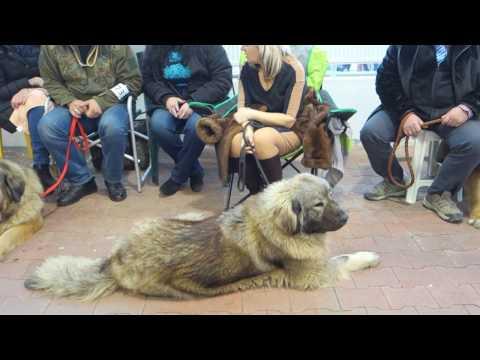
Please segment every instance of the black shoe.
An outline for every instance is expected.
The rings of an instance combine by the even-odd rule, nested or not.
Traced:
[[[193,192],[201,192],[203,188],[204,184],[203,179],[203,175],[198,175],[194,176],[191,176],[190,179],[190,185]]]
[[[33,168],[39,178],[40,181],[44,189],[45,190],[46,190],[52,186],[55,182],[55,180],[52,176],[50,172],[50,169],[48,165],[44,165],[38,166],[35,165]]]
[[[181,188],[181,184],[179,184],[175,182],[171,179],[168,180],[160,186],[160,191],[163,195],[168,196],[170,196],[174,194]]]
[[[127,196],[127,192],[125,188],[122,183],[109,183],[105,181],[105,185],[106,185],[109,197],[112,201],[117,202],[123,201]]]
[[[94,177],[90,181],[84,184],[80,185],[71,184],[68,190],[60,195],[57,201],[57,206],[67,206],[77,202],[83,197],[94,193],[98,191],[96,183]]]

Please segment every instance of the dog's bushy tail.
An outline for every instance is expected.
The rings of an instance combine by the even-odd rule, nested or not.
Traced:
[[[109,259],[90,259],[81,257],[61,256],[47,259],[24,283],[26,288],[32,290],[40,290],[56,297],[70,297],[82,301],[91,301],[108,295],[116,291],[118,284],[111,275],[108,267]]]

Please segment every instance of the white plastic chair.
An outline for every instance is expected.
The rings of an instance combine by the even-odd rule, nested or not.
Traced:
[[[411,138],[414,140],[414,152],[412,160],[412,166],[416,178],[414,184],[407,190],[406,201],[409,204],[415,204],[419,189],[423,187],[428,187],[433,183],[435,174],[434,169],[436,162],[435,158],[437,146],[434,146],[442,140],[434,131],[424,130],[415,138]],[[425,165],[425,158],[428,152],[427,167],[427,178],[422,178],[424,165]],[[460,190],[457,195],[458,201],[462,201],[463,190]]]
[[[407,190],[406,201],[409,204],[414,204],[417,200],[417,195],[420,188],[430,186],[433,182],[433,178],[431,177],[431,170],[435,162],[435,143],[439,143],[441,139],[434,131],[424,130],[414,139],[414,151],[412,161],[412,166],[416,178],[414,184]],[[428,151],[428,169],[427,174],[428,178],[422,178],[425,159]]]

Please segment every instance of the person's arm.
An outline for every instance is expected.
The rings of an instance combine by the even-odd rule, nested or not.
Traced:
[[[24,78],[18,79],[14,81],[8,82],[3,69],[0,69],[0,101],[10,101],[11,98],[21,90],[25,88],[30,88],[29,78]]]
[[[222,100],[225,99],[233,85],[232,80],[232,67],[225,50],[222,45],[210,45],[207,50],[207,64],[210,74],[211,80],[206,83],[191,94],[191,100],[198,102],[204,102],[213,104]]]
[[[178,96],[167,84],[166,80],[155,79],[154,74],[154,68],[160,66],[159,62],[158,64],[159,59],[154,58],[155,46],[148,45],[146,48],[141,66],[141,70],[143,78],[143,88],[147,96],[153,103],[157,104],[161,104],[165,106],[168,99],[173,96],[175,97]]]
[[[393,45],[388,48],[382,63],[377,70],[376,85],[376,91],[385,109],[397,114],[399,118],[403,117],[407,112],[413,112],[414,107],[412,101],[406,97],[406,95],[403,90],[397,65],[398,53],[398,46]]]
[[[66,87],[57,63],[53,54],[54,48],[50,45],[42,45],[39,58],[39,68],[40,74],[44,82],[44,88],[46,89],[57,105],[64,106],[77,99],[75,97]]]
[[[111,49],[112,53],[114,74],[116,81],[114,87],[122,84],[128,88],[128,95],[138,96],[141,93],[142,79],[140,71],[134,54],[129,45],[113,45]],[[103,111],[125,99],[121,98],[119,99],[111,89],[109,89],[98,95],[93,97]]]
[[[285,113],[280,113],[264,112],[248,108],[239,109],[240,114],[236,116],[240,119],[242,118],[250,120],[255,120],[269,126],[278,126],[290,128],[295,124],[303,97],[305,86],[305,72],[303,67],[297,59],[293,58],[288,58],[287,61],[294,69],[294,73],[291,79],[291,86],[285,99],[284,109]]]

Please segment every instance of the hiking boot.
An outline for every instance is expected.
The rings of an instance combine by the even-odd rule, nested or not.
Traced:
[[[438,194],[427,194],[423,201],[423,205],[424,207],[433,211],[442,219],[448,222],[453,223],[461,223],[463,220],[463,214],[452,199],[450,192],[444,192],[442,195]]]
[[[386,179],[385,179],[378,184],[374,186],[372,190],[364,194],[364,198],[371,201],[377,201],[387,199],[393,197],[406,197],[406,190],[390,182]]]
[[[110,199],[115,202],[119,202],[125,200],[127,196],[127,192],[125,188],[121,182],[119,183],[110,183],[106,181],[105,182],[105,186],[106,184],[108,194]]]

